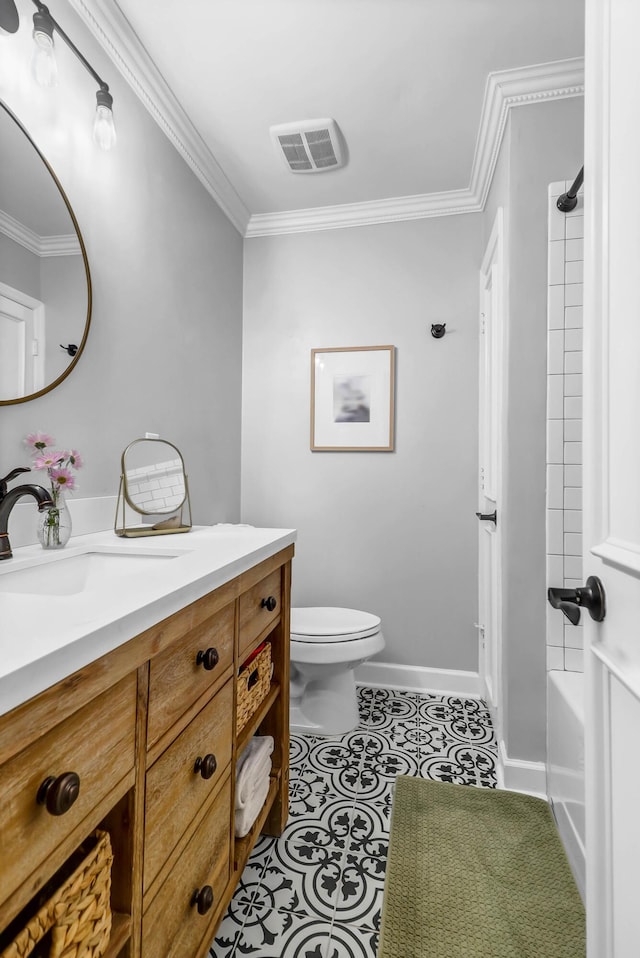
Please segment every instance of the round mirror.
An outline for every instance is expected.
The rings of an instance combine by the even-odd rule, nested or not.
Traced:
[[[127,503],[138,513],[144,515],[165,515],[174,513],[184,505],[186,497],[186,486],[183,460],[181,454],[173,444],[163,440],[136,440],[127,447],[122,458],[122,472],[124,483],[124,492]]]
[[[91,312],[91,282],[86,252],[77,222],[67,198],[55,174],[27,132],[9,108],[0,101],[0,404],[19,403],[35,398],[54,388],[69,374],[81,355],[88,334]]]

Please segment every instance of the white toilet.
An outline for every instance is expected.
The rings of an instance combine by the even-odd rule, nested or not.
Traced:
[[[385,647],[380,617],[369,613],[350,609],[327,607],[291,608],[291,636],[290,727],[292,732],[303,732],[328,735],[341,734],[357,727],[359,719],[354,673],[354,669]]]

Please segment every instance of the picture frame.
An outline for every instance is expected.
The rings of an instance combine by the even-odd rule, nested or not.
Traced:
[[[310,447],[312,451],[375,451],[386,452],[394,450],[394,413],[395,347],[391,345],[376,346],[337,347],[311,350],[311,426]]]

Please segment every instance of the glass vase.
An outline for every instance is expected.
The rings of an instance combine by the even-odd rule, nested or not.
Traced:
[[[56,549],[63,548],[67,543],[72,533],[72,521],[63,493],[59,491],[52,505],[44,509],[39,513],[37,530],[38,540],[44,549]]]

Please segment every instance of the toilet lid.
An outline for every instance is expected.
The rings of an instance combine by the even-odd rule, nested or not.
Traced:
[[[325,643],[352,640],[375,634],[380,630],[381,619],[373,614],[351,609],[328,607],[291,608],[291,637],[296,641],[312,643],[317,642]]]

